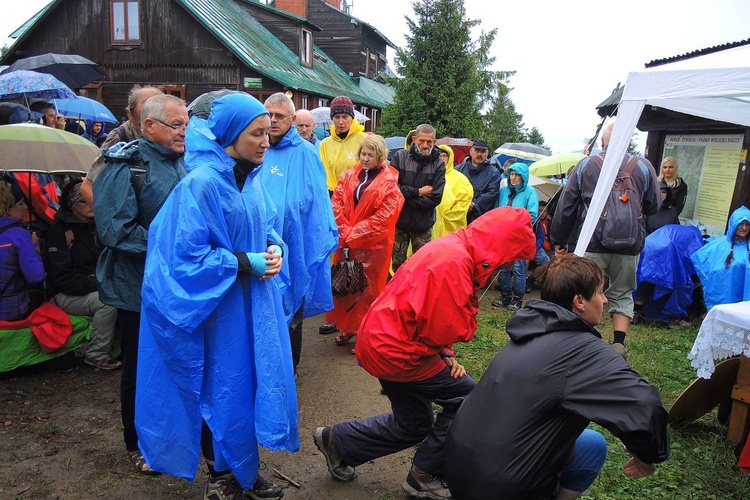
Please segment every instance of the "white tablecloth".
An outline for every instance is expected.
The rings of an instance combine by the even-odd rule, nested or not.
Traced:
[[[693,347],[688,356],[699,377],[709,379],[715,370],[714,360],[727,358],[737,355],[744,355],[750,357],[750,300],[732,304],[718,305],[711,309],[703,321]]]

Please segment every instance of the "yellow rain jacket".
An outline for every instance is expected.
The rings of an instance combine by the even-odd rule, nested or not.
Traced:
[[[473,187],[465,175],[454,169],[454,154],[451,148],[446,145],[437,146],[448,153],[449,158],[446,164],[445,185],[442,201],[436,208],[437,212],[436,221],[432,228],[432,240],[450,234],[467,225],[467,214],[473,198]]]
[[[346,171],[358,163],[358,152],[360,144],[365,135],[363,126],[354,118],[346,138],[342,139],[336,134],[335,125],[331,125],[331,135],[323,140],[320,145],[319,153],[326,172],[326,178],[327,186],[329,191],[334,191],[338,183],[340,176]]]

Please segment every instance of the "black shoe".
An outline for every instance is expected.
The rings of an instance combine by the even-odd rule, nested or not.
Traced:
[[[313,434],[314,442],[317,447],[325,457],[328,469],[333,478],[345,482],[352,481],[356,476],[354,468],[347,465],[339,454],[332,435],[333,431],[330,427],[318,427]]]
[[[500,297],[494,300],[491,304],[494,307],[507,307],[511,302],[511,295],[503,292]]]
[[[228,473],[217,477],[209,477],[208,483],[204,495],[204,500],[244,500],[245,496],[242,488],[232,473]]]
[[[264,479],[259,473],[251,490],[244,491],[245,498],[250,498],[256,500],[279,500],[284,496],[281,487]]]
[[[323,335],[336,333],[338,330],[336,324],[326,323],[319,327],[319,334]]]
[[[408,495],[419,498],[425,498],[437,500],[450,500],[452,496],[444,480],[438,476],[432,475],[412,465],[411,469],[405,481],[402,486],[403,491]]]
[[[507,306],[508,310],[516,311],[522,308],[522,298],[519,298],[514,296],[510,302]]]
[[[639,311],[635,311],[633,317],[630,321],[630,324],[636,325],[642,322],[643,320],[643,312],[644,311],[640,310]]]

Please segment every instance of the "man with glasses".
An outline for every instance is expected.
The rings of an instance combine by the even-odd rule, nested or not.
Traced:
[[[134,419],[135,413],[135,392],[141,301],[141,287],[143,279],[149,225],[175,186],[186,174],[183,162],[188,115],[184,101],[174,96],[159,94],[150,98],[143,104],[140,129],[144,135],[137,141],[118,144],[104,152],[105,167],[94,181],[94,211],[99,241],[106,247],[98,260],[96,273],[101,301],[118,309],[118,317],[121,334],[122,367],[121,378],[121,407],[126,449],[135,469],[144,474],[154,474],[139,451]]]
[[[265,107],[270,114],[271,126],[268,133],[270,146],[265,155],[259,179],[278,211],[274,228],[289,248],[284,260],[284,270],[290,278],[290,284],[282,290],[282,298],[285,314],[289,328],[295,374],[300,360],[302,344],[302,317],[310,317],[329,311],[333,307],[329,255],[336,250],[338,243],[338,232],[326,186],[325,170],[315,148],[301,137],[296,128],[292,126],[295,119],[295,109],[293,101],[283,93],[275,93],[265,101]]]

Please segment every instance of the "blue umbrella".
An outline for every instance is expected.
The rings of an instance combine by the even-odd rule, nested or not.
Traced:
[[[118,123],[118,121],[107,107],[95,100],[83,96],[79,96],[74,99],[57,99],[55,102],[58,112],[69,118],[76,118],[94,121],[100,121],[110,123]]]
[[[51,75],[44,73],[40,73],[33,71],[20,70],[0,75],[0,99],[34,98],[55,99],[73,99],[77,97],[66,85]]]

